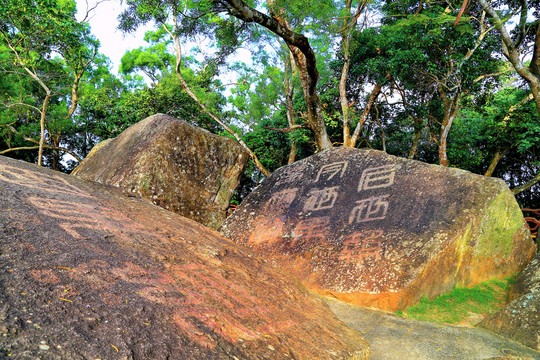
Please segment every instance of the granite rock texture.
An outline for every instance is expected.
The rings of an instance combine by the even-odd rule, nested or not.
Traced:
[[[510,292],[510,302],[504,308],[484,319],[479,325],[503,336],[510,338],[526,345],[535,350],[540,351],[540,252],[517,277],[515,282]]]
[[[276,171],[245,199],[220,229],[224,235],[249,248],[275,265],[297,276],[309,290],[359,305],[395,311],[414,304],[423,296],[433,297],[451,290],[456,286],[471,286],[489,279],[507,277],[523,269],[535,253],[535,246],[514,196],[502,180],[475,175],[469,172],[395,157],[380,151],[352,149],[342,147],[325,151]]]
[[[97,145],[84,160],[72,173],[77,177],[123,188],[128,192],[148,198],[156,205],[194,220],[215,229],[226,219],[226,212],[249,156],[237,143],[230,139],[213,134],[205,130],[163,114],[156,114],[145,119],[127,129],[117,137]]]
[[[307,292],[297,281],[269,266],[245,249],[239,247],[213,230],[156,206],[144,199],[126,196],[117,188],[87,181],[0,156],[0,359],[300,359],[368,359],[369,347],[361,335],[343,324],[320,299]]]

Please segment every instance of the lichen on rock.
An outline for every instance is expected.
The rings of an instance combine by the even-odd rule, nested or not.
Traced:
[[[239,182],[239,178],[248,160],[248,153],[232,140],[209,132],[163,114],[156,114],[130,127],[117,137],[98,144],[75,170],[72,174],[81,178],[119,187],[131,193],[148,198],[155,204],[215,229],[224,221],[229,203]]]

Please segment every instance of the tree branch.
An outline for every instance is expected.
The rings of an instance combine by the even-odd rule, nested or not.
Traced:
[[[540,172],[538,172],[532,179],[525,184],[521,186],[515,188],[511,190],[513,193],[515,195],[524,191],[535,185],[536,183],[540,182]]]
[[[284,133],[293,131],[299,129],[308,129],[310,128],[306,125],[296,124],[292,126],[287,128],[281,128],[267,127],[263,127],[264,129],[282,132]]]
[[[69,154],[75,158],[79,163],[83,161],[77,154],[67,148],[48,145],[43,145],[43,148],[63,151]],[[41,147],[38,145],[34,146],[20,147],[15,148],[11,148],[4,150],[0,151],[0,155],[10,152],[14,151],[25,150],[33,150],[38,149]]]
[[[8,108],[16,106],[26,106],[31,108],[41,113],[41,109],[38,108],[32,105],[24,103],[14,103],[10,104],[2,104],[7,108]]]

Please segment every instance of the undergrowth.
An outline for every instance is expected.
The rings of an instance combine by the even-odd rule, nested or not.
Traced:
[[[462,322],[474,315],[480,315],[485,316],[496,312],[506,304],[508,297],[508,292],[514,280],[514,277],[503,280],[491,280],[480,284],[471,288],[455,288],[451,293],[439,296],[431,300],[426,297],[422,297],[420,302],[402,311],[395,312],[399,316],[418,320],[454,324]]]

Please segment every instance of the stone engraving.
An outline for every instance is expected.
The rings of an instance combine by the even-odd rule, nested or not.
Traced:
[[[330,187],[328,188],[311,190],[308,195],[308,198],[305,203],[303,209],[305,211],[314,211],[333,208],[336,201],[338,195],[337,191],[338,187]]]
[[[271,209],[285,209],[289,207],[296,197],[296,194],[299,188],[293,188],[289,189],[286,189],[276,193],[270,198],[266,206]]]
[[[387,200],[389,196],[388,194],[386,195],[378,196],[356,201],[357,206],[354,207],[351,212],[349,218],[349,224],[384,219],[386,216],[389,204]]]
[[[393,185],[396,170],[394,165],[387,165],[383,166],[370,168],[365,169],[362,174],[359,182],[358,191],[374,189],[387,187]]]
[[[384,232],[380,230],[375,230],[355,233],[347,237],[343,241],[343,249],[340,255],[340,260],[343,260],[347,262],[353,262],[357,264],[361,264],[365,260],[377,261],[381,258],[382,246],[380,239]]]
[[[309,241],[317,239],[323,239],[327,237],[327,232],[328,226],[330,222],[330,217],[325,216],[323,217],[318,217],[310,218],[303,220],[299,221],[290,236],[291,238],[291,244],[293,246],[302,241],[303,242]]]
[[[282,173],[276,183],[276,185],[288,184],[289,183],[294,183],[303,178],[304,177],[307,166],[306,164],[302,164],[295,167],[297,168],[292,169],[288,169],[286,172]]]
[[[322,166],[319,171],[315,180],[315,182],[322,180],[327,181],[325,180],[330,180],[339,174],[339,178],[343,177],[348,165],[348,161],[343,161],[341,162],[336,162]]]

